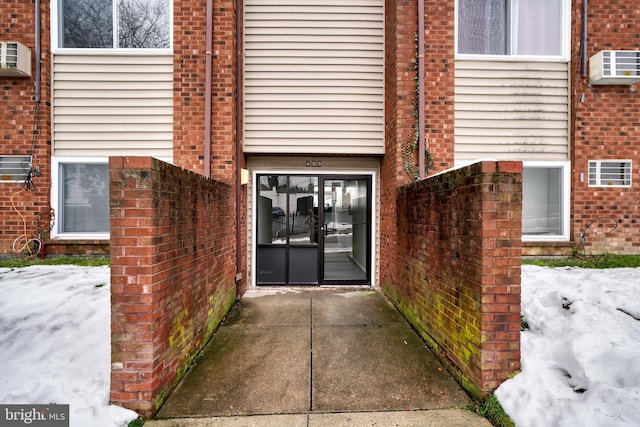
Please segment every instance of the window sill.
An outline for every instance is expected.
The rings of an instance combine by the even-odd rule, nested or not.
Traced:
[[[569,58],[558,56],[525,56],[515,55],[511,56],[507,55],[482,55],[460,54],[455,54],[455,60],[470,61],[504,62],[552,62],[565,63],[569,62]]]
[[[534,244],[553,243],[553,244],[558,243],[567,242],[570,240],[568,236],[558,235],[523,235],[522,240],[523,244],[530,243]]]
[[[156,56],[160,55],[173,56],[173,49],[126,49],[104,48],[56,48],[51,50],[53,54],[59,54],[83,56],[95,55],[102,56],[113,56],[117,55],[124,56]]]
[[[73,242],[80,243],[88,242],[95,243],[104,243],[108,244],[110,238],[109,234],[99,233],[101,234],[83,234],[76,233],[72,234],[64,234],[54,235],[49,238],[46,242],[56,242],[69,243]]]

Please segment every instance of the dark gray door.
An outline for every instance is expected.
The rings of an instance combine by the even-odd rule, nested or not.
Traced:
[[[370,284],[371,244],[371,178],[367,176],[335,177],[300,175],[259,175],[257,179],[256,222],[256,283],[260,285]]]

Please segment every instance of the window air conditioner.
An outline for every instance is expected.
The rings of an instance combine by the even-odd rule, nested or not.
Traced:
[[[29,48],[19,42],[5,41],[0,42],[0,77],[8,76],[21,77],[27,77],[31,76],[31,53]]]
[[[591,57],[589,66],[590,70],[590,83],[596,85],[630,85],[640,81],[640,51],[619,51],[605,50],[599,52]]]

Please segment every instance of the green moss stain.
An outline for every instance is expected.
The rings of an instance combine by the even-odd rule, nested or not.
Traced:
[[[237,297],[235,288],[234,286],[231,290],[224,293],[225,290],[218,288],[214,294],[208,297],[207,304],[208,309],[207,312],[207,323],[205,335],[205,341],[207,341],[215,331],[235,302]]]
[[[206,306],[207,314],[203,340],[198,343],[193,342],[195,331],[193,325],[193,317],[189,318],[189,312],[186,308],[182,310],[174,317],[169,342],[170,349],[179,355],[175,355],[181,362],[177,369],[173,381],[165,386],[154,398],[154,404],[156,411],[162,406],[169,393],[187,373],[196,359],[202,347],[213,334],[236,301],[236,292],[235,285],[231,284],[226,286],[222,285],[218,286],[213,294],[208,297]]]
[[[172,327],[169,338],[169,345],[172,350],[178,350],[184,346],[188,342],[192,339],[194,335],[193,320],[188,309],[184,308],[172,319]]]
[[[482,390],[478,387],[474,381],[473,381],[461,371],[457,370],[454,374],[457,380],[464,390],[466,390],[474,399],[478,400],[482,400],[486,397],[486,393],[482,392]]]
[[[443,295],[436,292],[431,292],[427,289],[421,295],[427,295],[429,300],[427,305],[407,297],[390,281],[382,285],[383,291],[405,318],[418,333],[425,343],[438,355],[440,360],[468,393],[478,399],[484,398],[480,388],[468,374],[474,371],[473,362],[480,357],[481,334],[478,328],[478,320],[474,317],[475,313],[480,313],[480,303],[476,301],[472,304],[474,308],[455,309]],[[466,299],[475,297],[460,283],[456,288],[461,292],[460,299]],[[423,275],[420,281],[425,281]],[[418,278],[413,276],[412,281]]]
[[[162,390],[155,396],[154,401],[154,407],[156,411],[160,409],[160,408],[164,402],[167,396],[167,390],[166,388]]]

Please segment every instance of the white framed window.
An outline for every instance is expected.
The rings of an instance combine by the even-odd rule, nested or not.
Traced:
[[[104,158],[53,158],[52,163],[52,206],[55,212],[55,222],[51,237],[63,239],[109,239],[109,219],[110,215],[109,202],[109,179],[108,160]]]
[[[632,160],[593,160],[588,162],[588,185],[591,187],[631,187],[632,181]]]
[[[0,182],[24,182],[26,179],[31,167],[31,156],[2,155],[0,158]]]
[[[54,37],[52,45],[61,49],[132,49],[161,50],[165,51],[171,49],[172,31],[172,0],[53,0],[55,6],[53,23],[55,29],[52,33]]]
[[[570,24],[570,0],[457,0],[456,8],[456,51],[459,56],[482,56],[485,60],[488,55],[493,59],[517,57],[564,60],[568,59]]]
[[[570,190],[570,162],[565,162],[524,161],[523,166],[523,194],[522,225],[523,241],[560,241],[569,240]]]

